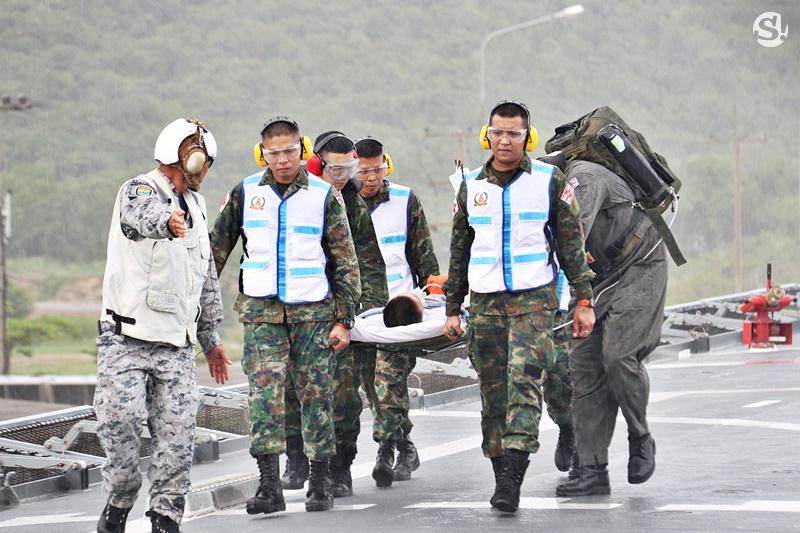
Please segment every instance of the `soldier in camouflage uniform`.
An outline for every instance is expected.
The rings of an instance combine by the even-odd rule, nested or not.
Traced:
[[[368,137],[357,141],[356,146],[359,159],[357,175],[362,185],[360,193],[370,211],[386,269],[385,274],[388,286],[388,297],[392,297],[425,285],[430,276],[439,274],[439,268],[422,205],[411,189],[385,179],[393,170],[391,159],[378,140]],[[379,447],[376,464],[372,475],[379,487],[391,486],[393,480],[410,480],[411,472],[420,466],[417,451],[409,436],[413,426],[408,415],[409,404],[407,380],[416,363],[416,352],[386,352],[373,350],[363,352],[360,372],[365,379],[364,386],[365,390],[374,382],[378,405],[372,411],[378,415],[374,417],[373,436]],[[394,456],[395,446],[398,452],[396,463]]]
[[[538,450],[538,426],[541,415],[542,381],[546,373],[555,370],[555,355],[552,332],[556,307],[555,278],[557,271],[554,252],[582,304],[574,314],[576,336],[587,336],[593,326],[591,272],[586,263],[578,206],[563,175],[556,167],[530,159],[524,152],[536,148],[528,109],[518,102],[500,102],[490,113],[489,125],[482,131],[482,143],[492,150],[492,156],[483,167],[466,175],[457,194],[457,209],[453,219],[449,279],[445,286],[448,316],[443,333],[455,341],[461,334],[459,311],[466,294],[470,290],[470,321],[468,351],[479,378],[482,402],[483,453],[492,460],[496,481],[495,491],[490,501],[493,508],[514,513],[519,505],[520,488],[529,462],[528,455]]]
[[[307,170],[318,175],[340,193],[343,198],[358,260],[361,277],[361,310],[382,306],[387,298],[385,267],[376,239],[371,219],[364,200],[358,194],[361,184],[355,178],[356,161],[353,155],[353,142],[340,132],[330,131],[319,135],[315,141],[314,149],[315,155],[307,164]],[[350,347],[336,353],[336,371],[334,375],[334,422],[337,454],[330,461],[333,497],[352,496],[352,483],[350,468],[357,452],[357,439],[360,432],[360,418],[362,403],[358,392],[359,378],[354,362],[355,353],[365,349],[358,347]],[[286,432],[288,461],[282,481],[283,488],[301,488],[307,473],[307,459],[302,452],[299,404],[293,386],[287,386],[287,400]]]
[[[197,191],[217,153],[214,138],[201,123],[178,118],[160,133],[154,153],[159,168],[123,183],[117,196],[110,229],[103,292],[103,313],[98,324],[98,375],[94,401],[97,418],[97,434],[107,458],[102,469],[104,488],[110,496],[96,528],[101,533],[122,532],[143,480],[139,471],[142,424],[142,413],[146,413],[153,451],[148,473],[150,484],[150,515],[153,532],[178,532],[183,512],[193,454],[193,433],[198,403],[194,346],[198,341],[205,353],[211,375],[220,383],[226,382],[228,360],[217,331],[223,317],[219,285],[210,251],[204,199]]]
[[[301,158],[311,156],[309,142],[301,136],[297,123],[287,117],[274,117],[261,129],[260,163],[268,166],[267,171],[246,178],[232,189],[211,233],[212,248],[218,271],[223,268],[240,235],[244,236],[244,254],[240,263],[239,284],[241,290],[235,307],[244,326],[244,351],[242,364],[250,385],[249,411],[251,439],[250,452],[257,460],[261,478],[258,492],[247,503],[247,513],[269,513],[285,509],[278,469],[278,456],[286,450],[285,425],[285,376],[289,376],[295,385],[301,406],[301,422],[304,451],[311,461],[306,511],[331,510],[333,502],[328,474],[329,458],[335,454],[332,381],[336,362],[334,351],[346,348],[349,343],[349,332],[360,296],[360,280],[357,260],[342,198],[329,184],[301,169]]]

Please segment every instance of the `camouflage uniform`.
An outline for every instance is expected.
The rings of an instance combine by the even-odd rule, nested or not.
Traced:
[[[193,456],[193,434],[198,403],[194,347],[188,342],[182,347],[144,341],[116,333],[113,323],[100,322],[97,340],[98,354],[98,374],[94,402],[97,419],[97,434],[107,458],[102,468],[104,488],[110,495],[108,503],[116,507],[130,508],[135,502],[142,480],[139,470],[142,422],[146,419],[151,437],[152,454],[148,474],[150,482],[150,506],[153,511],[179,522],[183,515],[184,497],[190,487],[189,473]],[[125,184],[120,207],[120,220],[122,233],[131,240],[169,238],[167,222],[174,206],[169,206],[156,194],[136,196],[137,187],[150,185],[134,178]],[[209,259],[207,276],[200,296],[201,312],[198,322],[197,338],[205,353],[221,343],[217,330],[223,316],[219,285],[213,260]]]
[[[350,182],[341,191],[357,255],[361,279],[361,309],[367,309],[381,306],[388,300],[388,290],[386,282],[385,267],[366,204]],[[358,347],[354,346],[337,352],[334,376],[334,423],[337,447],[346,446],[356,448],[356,443],[360,430],[360,416],[362,409],[362,403],[358,393],[360,370],[356,368],[356,358],[361,359],[364,351],[368,352],[370,348]],[[286,436],[301,436],[299,404],[293,383],[287,380],[286,401]]]
[[[252,456],[278,454],[285,452],[285,377],[297,385],[301,407],[302,429],[305,453],[311,460],[324,460],[335,454],[332,404],[333,396],[332,378],[335,366],[334,351],[324,344],[335,322],[355,315],[360,295],[360,281],[357,261],[343,203],[339,195],[330,194],[326,206],[326,219],[321,242],[330,267],[328,278],[332,291],[322,301],[303,304],[285,304],[276,298],[250,298],[240,292],[235,307],[245,328],[244,339],[245,343],[242,364],[250,385],[249,401],[251,437],[250,452]],[[218,271],[222,270],[242,231],[242,188],[239,184],[233,188],[211,233],[212,251]],[[287,198],[300,187],[308,188],[308,176],[302,168],[295,181],[287,186],[277,184],[268,168],[260,181],[260,185],[270,185],[282,192],[282,197]]]
[[[571,400],[572,390],[569,371],[569,352],[571,340],[571,326],[566,326],[553,333],[554,338],[555,360],[554,366],[549,369],[545,377],[543,387],[543,395],[549,417],[559,426],[571,424],[572,418]],[[566,320],[566,313],[556,312],[554,323],[555,327],[562,325]]]
[[[374,351],[363,355],[362,376],[374,374],[374,382],[381,415],[375,417],[373,427],[373,438],[377,442],[407,437],[413,426],[408,416],[409,405],[407,383],[408,377],[416,363],[416,352],[388,352]],[[439,267],[423,208],[417,196],[412,191],[409,203],[409,225],[406,249],[406,256],[417,286],[423,286],[430,275],[439,275]],[[364,198],[371,213],[378,205],[389,200],[389,182],[385,180],[375,197]],[[374,372],[368,365],[375,358]],[[385,305],[385,300],[378,305]]]
[[[479,377],[482,402],[483,452],[488,457],[500,457],[508,448],[532,453],[538,451],[538,426],[541,415],[542,381],[546,372],[558,372],[553,342],[554,313],[557,306],[554,282],[548,286],[524,292],[470,293],[470,326],[468,334],[468,351]],[[586,264],[583,239],[577,202],[568,203],[560,200],[567,184],[563,174],[556,168],[550,191],[551,205],[550,220],[557,246],[558,262],[563,267],[578,298],[592,298],[591,281],[593,274]],[[467,273],[474,233],[467,222],[465,188],[463,182],[457,195],[457,210],[453,218],[449,277],[446,287],[448,316],[457,316],[468,290]],[[476,179],[486,179],[501,187],[509,183],[511,174],[501,178],[492,170],[490,158]],[[525,155],[519,167],[531,172],[531,160]]]

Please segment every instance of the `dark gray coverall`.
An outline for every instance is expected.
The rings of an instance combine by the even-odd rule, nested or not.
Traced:
[[[567,168],[566,176],[576,191],[586,235],[586,248],[595,260],[590,265],[598,275],[594,283],[596,300],[595,311],[597,322],[591,335],[584,339],[575,339],[569,361],[573,390],[573,408],[578,454],[582,465],[608,464],[608,450],[619,408],[627,422],[629,435],[639,437],[649,433],[646,417],[646,410],[649,393],[649,378],[642,362],[657,346],[660,338],[668,274],[665,246],[658,243],[660,236],[642,210],[631,207],[635,196],[624,180],[600,165],[583,161],[573,161]],[[601,294],[596,290],[610,283],[617,283]]]

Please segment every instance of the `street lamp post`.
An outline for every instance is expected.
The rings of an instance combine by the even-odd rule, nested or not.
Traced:
[[[481,79],[480,92],[480,99],[481,113],[485,108],[485,94],[486,46],[493,38],[540,24],[552,20],[575,15],[581,14],[584,10],[583,5],[577,4],[565,8],[557,12],[524,22],[505,27],[487,34],[483,39],[480,46],[481,68],[480,81]]]

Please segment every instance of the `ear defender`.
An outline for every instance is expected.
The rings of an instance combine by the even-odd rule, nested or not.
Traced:
[[[301,141],[301,160],[307,161],[311,159],[314,154],[313,153],[312,143],[311,139],[307,136],[302,136]]]
[[[253,156],[256,163],[259,167],[266,168],[268,164],[263,154],[261,143],[255,143],[253,150]]]
[[[321,177],[323,170],[323,162],[318,154],[313,154],[311,158],[307,160],[306,165],[306,170],[310,173],[316,176]]]
[[[488,137],[488,124],[484,124],[481,129],[479,139],[480,147],[484,150],[490,150],[491,148],[490,143]]]
[[[384,159],[387,165],[387,171],[386,176],[390,176],[393,172],[394,168],[393,162],[391,156],[387,153],[384,152]]]

